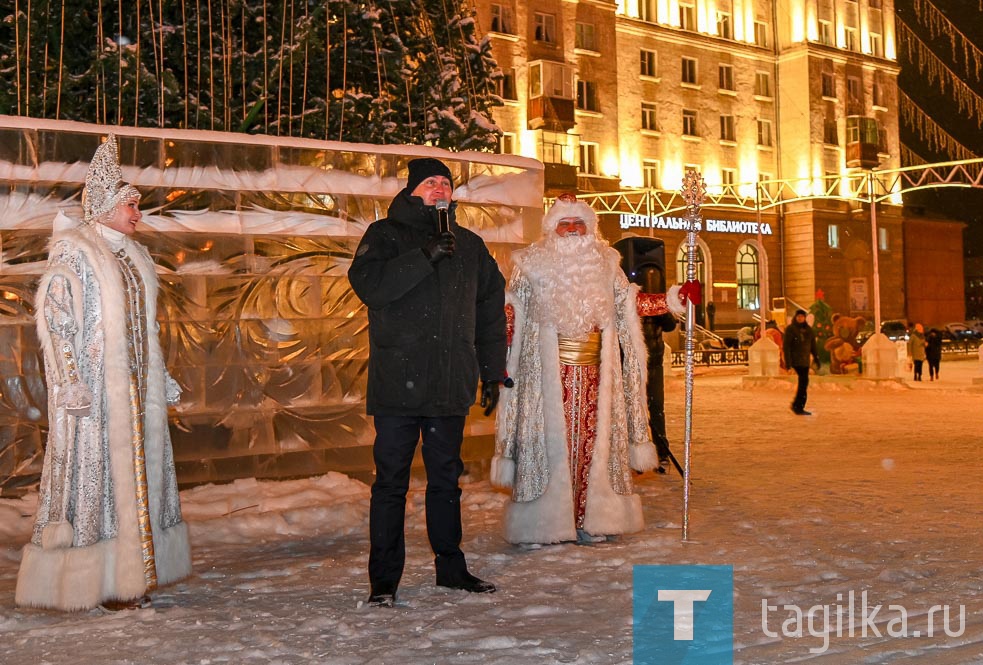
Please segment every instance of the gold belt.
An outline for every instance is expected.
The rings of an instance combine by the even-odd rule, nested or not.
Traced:
[[[566,365],[599,365],[601,360],[601,332],[592,332],[587,335],[587,340],[581,340],[560,336],[558,337],[559,357],[560,363]]]

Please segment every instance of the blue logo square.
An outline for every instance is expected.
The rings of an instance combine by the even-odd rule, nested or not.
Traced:
[[[733,665],[733,566],[635,565],[633,571],[633,665]]]

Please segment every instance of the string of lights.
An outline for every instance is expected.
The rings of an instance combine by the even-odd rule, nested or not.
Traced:
[[[980,82],[983,69],[983,50],[970,39],[929,0],[915,0],[913,6],[918,22],[927,29],[932,40],[943,36],[949,39],[952,59],[957,61],[957,53],[962,53],[964,70],[967,77],[971,74]]]
[[[945,154],[954,160],[972,159],[979,156],[952,136],[906,94],[899,89],[899,115],[902,122],[911,129],[917,133],[920,139],[928,144],[929,148]],[[902,161],[906,165],[913,165],[926,162],[906,162]],[[906,154],[902,153],[902,159]]]
[[[975,120],[978,127],[983,128],[983,98],[940,58],[932,50],[925,42],[921,40],[903,20],[897,22],[899,43],[904,47],[899,50],[904,53],[909,62],[917,66],[919,73],[926,76],[929,84],[935,85],[944,93],[948,92],[956,102],[960,112]]]

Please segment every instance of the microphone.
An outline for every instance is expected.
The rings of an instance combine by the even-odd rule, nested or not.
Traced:
[[[437,210],[438,224],[438,234],[449,232],[449,202],[445,199],[436,200],[435,206]]]

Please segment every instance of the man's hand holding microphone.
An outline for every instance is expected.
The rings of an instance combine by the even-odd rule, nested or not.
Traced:
[[[455,238],[449,227],[448,200],[441,199],[436,202],[435,206],[437,210],[438,224],[438,234],[430,238],[423,249],[430,262],[434,264],[447,257],[453,256],[455,249]]]

